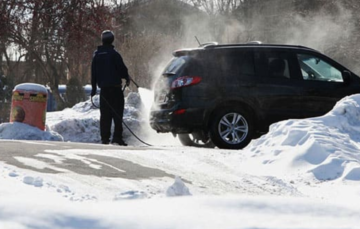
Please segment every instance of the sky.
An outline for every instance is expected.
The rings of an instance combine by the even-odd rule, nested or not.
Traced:
[[[0,229],[60,229],[79,228],[83,229],[142,228],[242,228],[246,229],[303,228],[358,228],[360,223],[360,154],[360,94],[346,97],[339,101],[331,111],[324,116],[298,120],[286,120],[272,125],[268,133],[252,141],[244,150],[208,149],[182,146],[172,135],[154,133],[147,123],[149,91],[143,91],[139,93],[132,92],[127,96],[124,117],[125,123],[142,139],[153,146],[146,146],[138,141],[125,129],[124,134],[125,141],[129,143],[129,147],[107,146],[98,150],[76,149],[49,149],[31,159],[20,156],[15,157],[16,161],[34,169],[25,169],[0,161]],[[22,144],[50,146],[53,141],[80,142],[91,144],[99,144],[99,110],[91,106],[91,101],[85,101],[62,111],[46,113],[46,132],[22,123],[0,123],[0,141],[12,140]],[[96,156],[104,156],[119,160],[126,160],[138,165],[163,171],[170,176],[129,179],[121,177],[102,177],[80,174],[63,167],[67,160],[79,160],[91,170],[100,170],[107,165],[95,160]],[[47,168],[61,172],[54,174],[39,171]]]

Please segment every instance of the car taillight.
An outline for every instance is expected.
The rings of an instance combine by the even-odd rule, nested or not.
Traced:
[[[184,114],[186,111],[186,109],[182,109],[174,111],[174,114],[177,115]]]
[[[197,84],[201,81],[201,77],[197,76],[182,76],[184,77],[180,77],[174,80],[171,85],[171,89],[181,88],[182,87],[189,86]]]

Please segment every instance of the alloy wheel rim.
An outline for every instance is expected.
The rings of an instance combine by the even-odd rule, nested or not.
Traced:
[[[229,144],[238,144],[244,141],[244,140],[248,134],[249,129],[248,124],[245,118],[241,115],[237,113],[228,113],[222,117],[218,125],[218,132],[220,136],[223,141]]]

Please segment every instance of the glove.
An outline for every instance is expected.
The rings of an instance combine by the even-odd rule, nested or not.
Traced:
[[[130,84],[130,79],[127,79],[126,82],[126,83],[127,88]]]
[[[92,90],[91,93],[91,97],[95,96],[96,95],[96,91],[94,90]]]

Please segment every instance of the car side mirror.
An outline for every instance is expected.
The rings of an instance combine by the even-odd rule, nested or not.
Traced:
[[[344,83],[348,84],[350,82],[351,78],[351,72],[346,70],[342,72],[342,76],[344,81]]]

